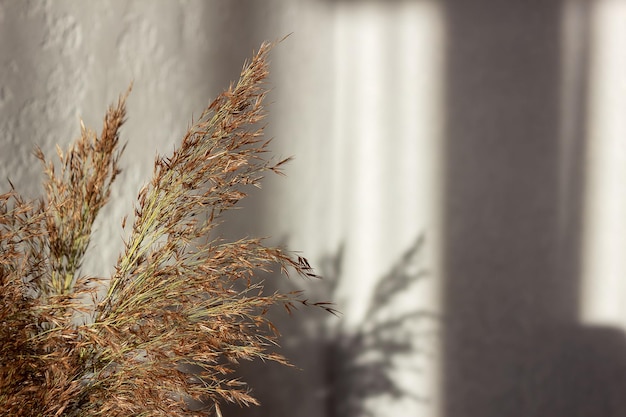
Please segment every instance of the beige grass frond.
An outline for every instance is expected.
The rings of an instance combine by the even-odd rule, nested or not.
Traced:
[[[276,350],[278,331],[265,314],[277,303],[291,312],[297,303],[316,306],[334,313],[332,306],[303,299],[299,293],[266,293],[262,276],[269,271],[296,272],[304,276],[316,276],[307,260],[254,238],[226,241],[213,235],[225,212],[236,207],[268,172],[279,173],[286,160],[274,161],[263,135],[264,103],[267,95],[268,55],[273,45],[265,42],[243,69],[237,82],[217,97],[192,124],[174,151],[156,160],[152,179],[139,192],[130,234],[109,281],[83,276],[80,270],[90,242],[94,221],[110,196],[111,187],[120,171],[120,130],[125,121],[127,93],[108,109],[100,136],[81,124],[81,137],[66,150],[58,149],[58,163],[49,162],[40,150],[36,154],[45,166],[44,199],[32,202],[24,201],[13,187],[0,198],[0,411],[16,417],[155,416],[194,416],[221,415],[220,403],[231,402],[244,406],[258,404],[246,384],[234,375],[240,361],[259,359],[289,364]],[[93,307],[84,303],[86,295],[96,298],[94,281],[109,285]],[[188,406],[191,401],[206,403],[208,407],[196,412]],[[86,323],[75,320],[80,315],[92,318]]]

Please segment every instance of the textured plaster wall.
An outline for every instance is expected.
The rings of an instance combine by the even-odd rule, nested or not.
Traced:
[[[110,243],[118,239],[121,230],[110,221],[127,212],[138,187],[149,178],[155,154],[167,152],[182,135],[194,113],[198,114],[214,96],[236,78],[244,59],[265,39],[276,39],[286,32],[272,24],[271,13],[276,7],[266,3],[261,14],[256,3],[242,2],[156,1],[107,1],[85,4],[74,1],[2,1],[0,5],[0,110],[2,174],[32,195],[39,193],[40,170],[32,154],[33,146],[40,146],[46,154],[53,154],[55,145],[65,146],[79,134],[79,118],[98,131],[106,107],[134,81],[134,88],[128,104],[129,118],[122,135],[128,143],[124,164],[124,173],[115,187],[111,209],[103,215],[95,245],[99,259],[87,263],[85,269],[102,274],[114,258],[117,247]],[[257,35],[254,22],[262,22],[271,29]],[[287,12],[284,6],[273,18]]]
[[[98,130],[106,107],[134,80],[134,90],[129,102],[129,120],[124,130],[124,137],[128,142],[123,174],[113,192],[115,202],[101,218],[98,234],[94,244],[98,254],[85,266],[89,270],[102,274],[106,272],[118,248],[112,242],[119,240],[120,228],[112,220],[128,210],[138,187],[148,178],[152,161],[157,151],[165,152],[182,133],[193,110],[199,109],[217,88],[212,83],[209,58],[204,54],[193,53],[193,49],[206,48],[206,35],[197,17],[201,15],[172,2],[97,2],[85,7],[73,2],[26,2],[4,1],[2,5],[2,67],[0,82],[2,86],[2,139],[3,175],[35,195],[41,174],[32,154],[33,146],[40,146],[46,154],[53,154],[55,145],[63,147],[76,137],[79,131],[79,118],[84,118],[85,124]],[[207,76],[199,79],[197,71],[206,71]]]

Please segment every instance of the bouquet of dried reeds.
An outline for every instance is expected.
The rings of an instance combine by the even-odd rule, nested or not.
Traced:
[[[95,218],[109,198],[111,184],[120,172],[119,130],[125,119],[125,95],[108,110],[100,136],[82,126],[80,139],[65,152],[58,150],[60,164],[47,163],[41,150],[37,152],[45,167],[45,197],[35,202],[25,201],[14,188],[0,196],[0,414],[8,416],[161,416],[220,415],[219,403],[257,404],[244,383],[232,375],[238,361],[259,358],[287,364],[286,360],[271,349],[278,335],[265,313],[271,305],[282,304],[289,310],[297,303],[310,304],[297,293],[264,293],[259,273],[279,266],[283,271],[294,270],[303,276],[315,276],[306,259],[266,245],[259,239],[227,241],[212,236],[223,214],[246,196],[246,187],[258,185],[265,171],[279,172],[285,160],[274,162],[266,157],[268,150],[259,123],[264,117],[263,102],[267,92],[263,82],[268,73],[267,55],[272,45],[265,43],[243,70],[239,80],[213,102],[187,132],[178,148],[170,156],[157,158],[152,179],[140,192],[130,233],[111,277],[105,280],[81,275],[81,264],[86,253]],[[200,401],[208,407],[193,411],[188,403]],[[326,302],[314,304],[332,312]]]

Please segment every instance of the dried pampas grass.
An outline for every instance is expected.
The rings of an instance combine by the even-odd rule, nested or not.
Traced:
[[[287,364],[286,359],[272,351],[279,334],[266,316],[267,308],[281,303],[290,311],[296,303],[311,304],[298,293],[265,293],[258,274],[276,267],[308,277],[316,277],[306,259],[264,244],[259,238],[227,241],[211,237],[223,214],[245,197],[247,187],[258,186],[265,172],[280,173],[285,160],[274,162],[268,156],[268,141],[263,138],[264,100],[268,91],[263,84],[268,72],[267,56],[273,44],[264,43],[249,63],[245,64],[238,82],[220,95],[194,123],[171,155],[157,158],[152,180],[140,191],[131,231],[111,277],[105,280],[85,276],[80,273],[96,216],[109,199],[111,185],[120,171],[120,129],[125,121],[127,92],[106,114],[100,136],[82,126],[80,139],[65,152],[58,150],[60,169],[47,160],[39,149],[37,155],[45,166],[44,199],[26,202],[13,187],[0,197],[0,411],[7,416],[198,416],[220,414],[219,403],[257,404],[245,383],[232,376],[238,361],[260,359]],[[207,403],[207,409],[192,411],[188,405],[192,401]],[[335,312],[328,303],[313,303],[316,307]],[[76,319],[85,315],[91,319],[85,322]],[[88,295],[94,303],[84,302]]]

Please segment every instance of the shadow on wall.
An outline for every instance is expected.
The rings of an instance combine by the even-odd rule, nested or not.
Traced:
[[[260,407],[240,408],[236,406],[222,406],[222,414],[240,417],[261,416],[290,417],[294,415],[301,417],[375,417],[374,412],[367,407],[370,400],[414,402],[421,404],[428,401],[428,393],[415,393],[414,387],[407,387],[397,382],[394,374],[399,370],[419,373],[420,369],[411,369],[417,355],[428,361],[430,353],[420,342],[427,337],[437,337],[435,329],[439,321],[435,315],[416,306],[410,306],[402,312],[395,305],[398,296],[411,290],[423,279],[428,276],[427,271],[419,266],[419,257],[424,240],[420,237],[395,263],[387,274],[380,279],[368,306],[368,311],[362,326],[350,333],[342,328],[340,318],[309,309],[295,313],[296,317],[290,317],[280,311],[272,319],[283,334],[281,351],[298,369],[292,369],[269,363],[242,364],[241,378],[250,384],[254,395],[261,403]],[[325,278],[321,281],[315,281],[307,295],[317,299],[334,300],[338,280],[347,278],[342,276],[343,249],[336,254],[326,257],[321,263],[320,271]]]
[[[626,415],[626,338],[620,329],[586,327],[579,325],[581,212],[584,193],[584,147],[578,135],[585,131],[585,118],[578,118],[572,135],[562,139],[562,50],[564,43],[561,28],[566,1],[531,2],[523,0],[466,2],[459,0],[446,0],[447,45],[446,116],[449,121],[445,140],[444,241],[443,251],[445,272],[444,303],[446,325],[443,330],[444,404],[443,417],[616,417]],[[575,148],[563,181],[564,143]]]
[[[424,350],[420,342],[423,336],[434,336],[435,332],[432,325],[438,323],[437,317],[432,313],[421,309],[419,305],[412,306],[406,311],[399,311],[394,306],[398,296],[411,291],[416,283],[428,275],[426,270],[418,267],[418,258],[425,239],[419,238],[400,258],[386,275],[379,279],[372,296],[363,322],[356,331],[351,332],[336,330],[327,341],[327,417],[355,417],[360,416],[375,417],[376,413],[367,407],[368,400],[377,400],[397,402],[413,401],[420,403],[428,402],[428,393],[415,393],[415,387],[404,387],[393,374],[399,369],[415,366],[410,372],[420,373],[414,358],[419,355],[428,355],[428,349]],[[325,277],[329,277],[334,285],[341,276],[342,251],[336,257],[327,259],[322,268]]]

